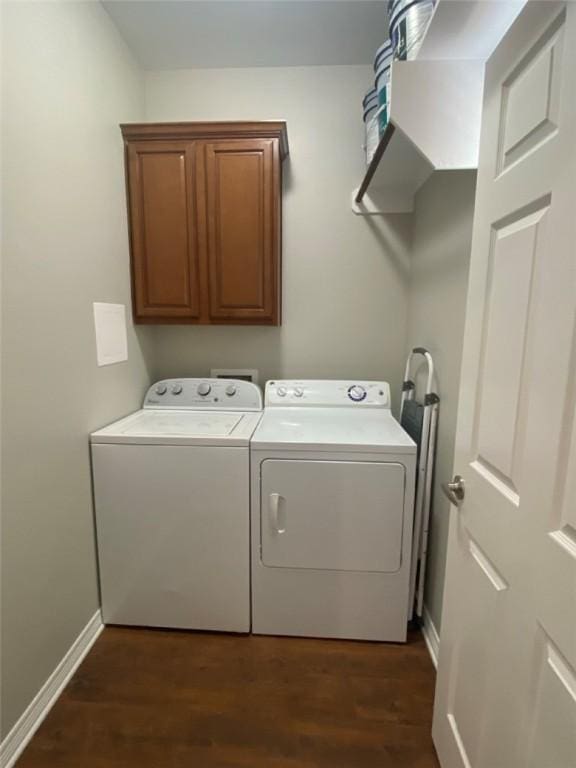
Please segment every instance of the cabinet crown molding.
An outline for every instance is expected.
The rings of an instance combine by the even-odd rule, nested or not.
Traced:
[[[157,123],[128,123],[120,125],[124,141],[153,140],[166,141],[184,139],[196,140],[203,139],[207,140],[216,139],[264,139],[269,138],[278,140],[281,160],[285,159],[289,153],[287,126],[285,121],[264,120],[264,121],[169,122]]]

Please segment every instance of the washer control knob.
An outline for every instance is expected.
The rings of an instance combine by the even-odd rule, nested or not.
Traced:
[[[167,386],[164,384],[158,384],[155,389],[155,393],[158,395],[164,395],[167,391]]]
[[[352,401],[356,402],[360,402],[364,400],[367,395],[366,391],[363,386],[357,385],[353,385],[348,388],[348,396]]]
[[[171,389],[171,393],[174,395],[178,395],[182,393],[183,389],[181,384],[174,384]]]
[[[277,391],[277,395],[280,397],[285,397],[287,393],[287,391],[285,387],[278,387]]]
[[[300,398],[303,396],[304,392],[304,391],[302,388],[298,387],[296,387],[293,393],[295,397]]]
[[[228,397],[231,397],[235,395],[237,391],[237,389],[236,385],[231,384],[226,387],[225,392]]]
[[[202,383],[197,386],[197,393],[201,396],[207,396],[211,391],[211,385],[205,382]]]

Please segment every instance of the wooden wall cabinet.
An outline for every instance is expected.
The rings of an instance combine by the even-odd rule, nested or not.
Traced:
[[[281,163],[288,153],[286,123],[266,122],[128,124],[121,126],[125,147],[133,295],[134,321],[141,323],[257,324],[280,325],[281,283]]]

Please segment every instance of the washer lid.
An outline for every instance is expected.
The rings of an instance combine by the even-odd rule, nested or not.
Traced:
[[[235,445],[246,445],[259,420],[260,414],[218,411],[164,410],[147,408],[137,412],[91,435],[91,442],[98,443],[167,444]]]
[[[252,438],[251,445],[257,449],[279,448],[284,449],[403,453],[414,454],[417,446],[388,410],[357,410],[353,408],[291,408],[272,408],[265,410],[264,415]]]

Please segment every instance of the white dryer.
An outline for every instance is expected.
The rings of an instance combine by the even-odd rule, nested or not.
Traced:
[[[304,381],[271,381],[266,384],[264,415],[251,440],[252,510],[252,629],[254,633],[360,639],[384,641],[405,641],[407,630],[416,451],[415,444],[391,414],[389,384],[381,382]]]
[[[250,631],[249,440],[262,414],[262,400],[259,388],[250,382],[214,379],[177,379],[158,382],[146,393],[143,409],[91,435],[91,440],[102,611],[104,623],[243,632]]]

